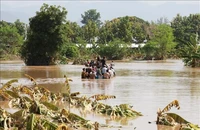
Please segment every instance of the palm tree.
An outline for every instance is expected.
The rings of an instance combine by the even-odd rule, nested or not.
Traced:
[[[186,45],[182,48],[181,49],[181,57],[182,57],[185,64],[187,66],[195,67],[200,66],[200,45],[198,43],[198,36],[197,34],[195,39],[195,36],[191,36],[189,41],[186,42],[182,41],[182,42],[186,43],[183,45]]]

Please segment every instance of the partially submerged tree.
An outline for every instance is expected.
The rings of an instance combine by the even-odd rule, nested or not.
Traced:
[[[166,59],[168,54],[171,50],[172,49],[174,48],[176,44],[174,42],[174,38],[173,34],[172,29],[169,25],[163,24],[159,24],[161,25],[157,25],[155,29],[153,31],[153,36],[150,42],[145,45],[144,49],[145,53],[147,49],[148,50],[146,54],[148,58],[152,59],[153,57],[158,60],[164,60]],[[151,53],[151,57],[147,54],[150,53]]]
[[[65,22],[67,13],[66,9],[59,6],[50,6],[47,4],[42,4],[44,5],[40,8],[40,12],[36,12],[36,16],[33,17],[29,19],[30,23],[30,29],[27,36],[27,39],[22,48],[22,59],[25,61],[26,65],[49,65],[54,63],[56,59],[56,56],[58,52],[64,41],[63,42],[62,28],[62,24]]]
[[[200,45],[198,44],[198,40],[194,35],[190,37],[190,40],[185,42],[186,41],[181,41],[184,43],[184,47],[183,47],[179,50],[181,50],[181,57],[182,57],[184,62],[186,66],[196,67],[200,66]],[[198,37],[198,36],[199,35],[195,36]]]

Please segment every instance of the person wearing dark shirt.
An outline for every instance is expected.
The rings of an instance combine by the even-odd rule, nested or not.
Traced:
[[[105,55],[101,61],[102,65],[103,68],[106,64],[106,62]]]

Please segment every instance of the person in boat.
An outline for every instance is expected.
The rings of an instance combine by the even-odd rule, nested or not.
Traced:
[[[106,60],[105,55],[101,61],[102,66],[103,68],[105,64],[106,66]]]
[[[96,69],[96,79],[101,79],[102,78],[102,74],[101,69],[102,68],[98,67]]]
[[[81,77],[82,79],[86,79],[88,77],[88,73],[87,73],[85,68],[82,69]]]
[[[110,77],[114,77],[115,75],[114,68],[113,70],[111,66],[110,68],[108,68],[110,75]]]
[[[102,69],[102,74],[103,76],[105,72],[106,74],[107,69],[106,65],[104,65]]]
[[[90,65],[90,64],[89,60],[86,60],[85,65],[85,67],[89,67]]]
[[[87,75],[88,73],[87,78],[90,78],[89,74],[90,74],[91,71],[92,73],[92,68],[91,67],[87,67],[86,69]]]
[[[107,69],[105,73],[103,75],[103,79],[110,79],[110,75],[111,76],[108,69]]]
[[[109,70],[111,74],[113,77],[117,75],[116,74],[115,71],[113,67],[110,67],[110,70]]]
[[[101,68],[102,66],[102,64],[99,56],[98,55],[96,62],[96,66],[97,68]]]
[[[93,72],[90,72],[89,77],[89,79],[95,79],[96,76],[95,71],[91,71]]]
[[[94,67],[94,60],[91,60],[89,65],[90,67]]]
[[[115,66],[113,60],[112,60],[110,64],[110,68],[111,67]]]

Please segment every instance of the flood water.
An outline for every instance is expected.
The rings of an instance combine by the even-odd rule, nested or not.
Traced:
[[[172,128],[155,125],[157,108],[163,109],[167,104],[176,99],[180,104],[180,110],[173,108],[169,111],[178,114],[188,121],[200,125],[200,68],[193,68],[185,67],[181,60],[167,60],[165,61],[143,61],[121,62],[115,62],[115,66],[114,66],[117,76],[111,79],[81,80],[80,74],[84,66],[80,65],[75,65],[67,64],[69,65],[46,66],[25,66],[25,64],[21,62],[1,62],[0,71],[0,83],[4,83],[11,79],[19,79],[19,83],[29,85],[32,83],[23,75],[27,74],[35,78],[38,83],[52,91],[57,92],[65,91],[63,84],[64,80],[63,75],[66,75],[74,81],[70,82],[71,92],[78,92],[88,97],[95,94],[102,94],[115,95],[117,99],[109,99],[102,102],[111,105],[128,104],[132,105],[135,110],[140,112],[144,115],[133,120],[124,118],[113,119],[108,116],[104,116],[93,113],[82,113],[74,110],[74,112],[92,121],[97,121],[102,124],[107,124],[115,127],[106,129],[137,130],[172,130]],[[6,107],[5,103],[1,103],[1,106]],[[117,126],[123,126],[120,128]]]

